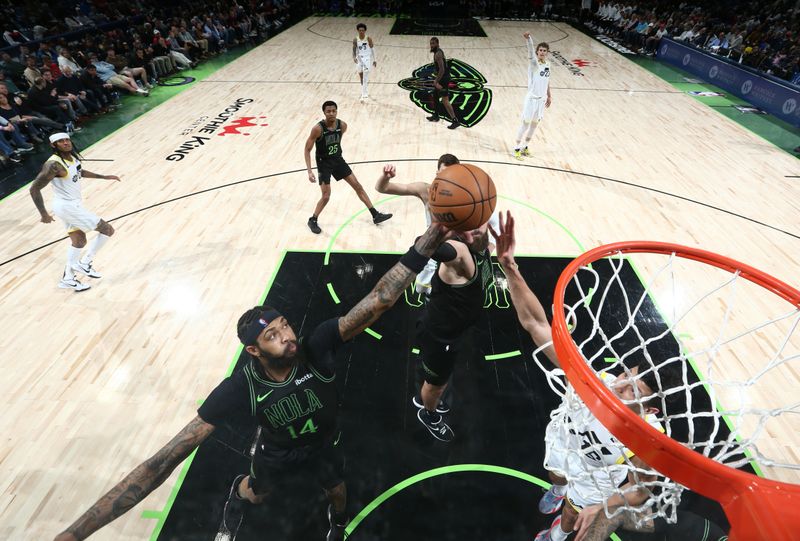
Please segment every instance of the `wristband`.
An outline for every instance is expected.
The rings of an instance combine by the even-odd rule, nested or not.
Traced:
[[[424,269],[428,262],[429,258],[421,254],[413,246],[400,258],[399,262],[417,274]]]

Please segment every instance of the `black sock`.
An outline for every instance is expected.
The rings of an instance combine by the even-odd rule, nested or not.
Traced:
[[[380,213],[373,207],[371,207],[367,210],[369,210],[373,218],[374,218]]]
[[[317,217],[316,215],[312,215],[309,219],[315,222],[317,221]]]

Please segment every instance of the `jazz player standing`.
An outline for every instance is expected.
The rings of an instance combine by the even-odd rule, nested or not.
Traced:
[[[367,86],[370,72],[372,68],[377,66],[375,56],[374,44],[371,38],[366,35],[367,26],[360,22],[356,27],[358,33],[357,37],[353,39],[353,58],[361,83],[361,102],[369,98]]]
[[[305,145],[304,154],[309,179],[311,183],[318,181],[312,170],[310,158],[311,149],[316,147],[316,160],[319,177],[319,184],[321,191],[321,198],[317,203],[313,214],[308,220],[307,225],[314,234],[321,234],[321,229],[318,224],[318,218],[330,199],[331,188],[330,184],[332,175],[337,181],[344,179],[355,191],[361,201],[366,205],[372,216],[374,224],[378,224],[391,218],[392,214],[379,213],[374,207],[369,197],[342,156],[341,141],[343,135],[347,129],[347,124],[337,118],[338,107],[334,101],[325,101],[321,107],[326,118],[314,125]]]
[[[522,34],[526,40],[529,61],[528,76],[528,91],[526,95],[520,126],[517,133],[516,143],[514,149],[514,157],[518,160],[523,160],[525,156],[530,156],[528,145],[539,123],[543,119],[544,109],[550,106],[552,101],[549,83],[551,71],[547,56],[549,52],[549,45],[544,42],[540,43],[534,48],[533,41],[528,31]],[[521,144],[525,138],[525,145]]]
[[[89,289],[90,285],[81,283],[75,276],[75,271],[91,278],[102,277],[91,265],[95,255],[114,233],[114,228],[104,220],[82,206],[81,185],[81,177],[121,181],[119,177],[114,175],[99,175],[82,168],[79,154],[75,150],[68,134],[64,133],[56,133],[48,137],[54,153],[45,163],[41,171],[34,180],[29,191],[35,205],[40,214],[42,223],[50,223],[54,221],[53,216],[46,210],[41,192],[48,183],[52,183],[53,191],[52,209],[54,214],[65,224],[71,244],[68,249],[67,262],[58,288],[71,289],[77,292]],[[97,230],[97,234],[82,259],[80,254],[87,242],[85,231]]]

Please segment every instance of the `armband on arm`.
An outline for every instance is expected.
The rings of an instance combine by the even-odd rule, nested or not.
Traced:
[[[445,242],[438,247],[432,256],[432,259],[438,262],[442,263],[446,263],[452,261],[457,258],[457,250],[451,243]]]

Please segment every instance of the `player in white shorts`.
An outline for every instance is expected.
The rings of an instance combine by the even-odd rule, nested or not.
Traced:
[[[374,44],[370,36],[366,35],[367,26],[360,22],[356,27],[358,32],[357,36],[353,41],[353,58],[361,83],[361,102],[369,97],[367,88],[369,76],[371,69],[377,66],[375,56]]]
[[[75,271],[91,278],[102,277],[92,266],[93,257],[114,233],[114,228],[104,220],[82,206],[81,179],[85,177],[120,181],[120,177],[113,175],[99,175],[82,168],[79,153],[75,150],[68,134],[64,133],[57,133],[50,136],[49,141],[55,152],[46,162],[30,187],[30,193],[43,223],[53,222],[54,218],[45,208],[41,192],[44,187],[51,183],[53,190],[52,210],[54,215],[61,219],[65,226],[72,245],[68,249],[67,261],[62,278],[58,285],[61,288],[83,291],[92,287],[77,280]],[[85,231],[99,231],[82,258],[81,253],[87,242]]]
[[[549,107],[552,101],[549,83],[551,74],[550,63],[546,60],[549,52],[549,44],[542,42],[535,46],[529,32],[522,34],[526,40],[529,61],[528,74],[528,89],[525,99],[521,121],[517,134],[516,143],[514,149],[514,157],[519,160],[523,160],[525,156],[530,156],[528,145],[539,123],[543,118],[545,108]],[[523,147],[523,137],[526,141]]]
[[[568,410],[566,399],[551,415],[545,438],[546,446],[545,467],[549,472],[553,485],[539,502],[539,510],[546,515],[560,510],[565,499],[570,503],[554,521],[550,528],[538,533],[534,541],[564,541],[572,532],[580,515],[586,524],[591,524],[593,516],[604,508],[604,501],[610,508],[622,505],[636,506],[644,503],[648,497],[646,490],[633,487],[633,480],[621,489],[626,490],[624,501],[617,488],[631,473],[631,463],[639,469],[638,480],[645,483],[655,480],[655,476],[641,473],[649,468],[611,435],[584,404],[576,398],[569,403],[581,406]],[[521,325],[530,335],[534,343],[544,347],[543,352],[553,364],[561,368],[552,343],[551,328],[541,303],[525,282],[514,259],[515,238],[513,217],[507,212],[505,218],[501,214],[499,230],[489,228],[496,243],[497,258],[504,270],[510,295]],[[658,376],[643,357],[638,364],[626,360],[626,372],[615,378],[609,374],[604,375],[604,381],[625,404],[657,428],[662,429],[655,417],[658,411],[653,407],[660,398],[656,393],[661,388],[672,388],[672,382],[679,377],[671,367],[658,367]],[[570,385],[565,392],[574,393]]]
[[[403,184],[390,181],[396,174],[395,167],[387,164],[382,175],[376,183],[375,188],[379,193],[394,195],[417,197],[423,203],[425,210],[426,223],[430,225],[432,220],[428,206],[428,196],[430,183],[424,182],[414,182]],[[424,270],[418,274],[415,281],[415,290],[420,294],[430,292],[432,278],[437,266],[437,262],[430,258]],[[437,163],[437,172],[451,165],[460,163],[459,159],[452,154],[442,154]],[[493,226],[498,227],[498,215],[495,211],[488,222]],[[489,249],[490,253],[494,246],[490,243]]]

